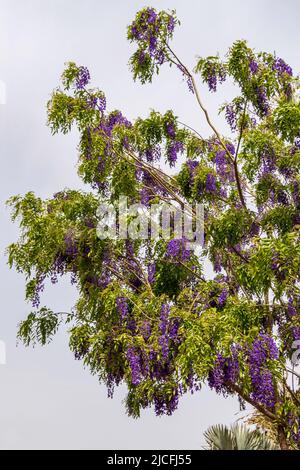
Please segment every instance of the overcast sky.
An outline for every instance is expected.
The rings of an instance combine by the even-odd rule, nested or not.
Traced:
[[[300,2],[296,0],[199,0],[146,1],[133,0],[0,0],[0,79],[6,84],[7,100],[5,105],[0,105],[1,179],[0,191],[1,211],[0,259],[1,293],[0,340],[5,340],[7,349],[7,364],[0,367],[0,449],[114,449],[198,449],[203,444],[202,433],[209,425],[217,423],[232,423],[241,416],[236,400],[220,398],[205,388],[196,395],[183,398],[176,414],[171,417],[158,418],[148,410],[136,421],[126,416],[122,403],[125,393],[124,388],[118,391],[114,400],[107,399],[105,389],[74,358],[68,350],[68,336],[63,330],[49,347],[30,349],[15,345],[17,325],[28,313],[31,307],[24,302],[24,279],[15,272],[7,270],[4,248],[17,238],[18,228],[11,223],[3,202],[11,195],[32,190],[41,197],[48,197],[65,187],[83,188],[76,172],[76,148],[78,136],[75,131],[69,135],[52,137],[46,125],[46,104],[52,90],[56,87],[66,61],[73,61],[90,69],[94,85],[106,92],[109,109],[120,108],[129,119],[147,115],[151,107],[163,112],[172,107],[181,120],[203,132],[207,130],[192,95],[188,93],[178,74],[165,69],[152,85],[141,86],[133,82],[127,66],[131,48],[126,39],[126,27],[138,9],[148,5],[163,9],[175,8],[182,23],[175,36],[174,47],[189,66],[194,66],[197,55],[203,56],[225,51],[235,39],[245,38],[255,48],[277,53],[287,61],[298,74],[300,67],[299,49],[300,31],[299,24]],[[47,291],[42,301],[57,311],[69,311],[76,298],[76,291],[65,281]],[[218,105],[227,99],[232,90],[225,85],[217,95],[210,96],[202,86],[200,88],[216,122],[223,131],[222,122],[217,115]]]

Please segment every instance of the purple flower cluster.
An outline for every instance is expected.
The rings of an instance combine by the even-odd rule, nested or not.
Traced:
[[[269,108],[270,110],[269,103],[267,97],[267,92],[265,87],[263,86],[257,86],[255,89],[257,104],[257,106],[262,116],[267,116],[269,113]]]
[[[38,308],[40,304],[40,295],[44,290],[44,286],[45,278],[46,278],[45,274],[39,274],[36,279],[36,282],[34,295],[32,301],[32,303],[33,307]]]
[[[199,165],[199,162],[195,160],[190,160],[189,158],[186,162],[187,167],[189,172],[189,186],[192,186],[194,182],[196,171]]]
[[[297,315],[297,310],[295,306],[294,299],[292,296],[290,298],[289,296],[288,303],[288,310],[287,308],[288,314],[289,316],[293,316]]]
[[[149,7],[144,9],[130,26],[129,32],[131,39],[136,41],[140,44],[139,57],[138,61],[140,65],[144,65],[146,54],[145,50],[147,49],[149,56],[153,59],[155,63],[159,65],[163,64],[165,60],[164,43],[161,39],[162,34],[167,37],[163,40],[169,39],[172,35],[176,24],[175,18],[170,14],[167,19],[164,18],[153,9]]]
[[[121,382],[123,378],[124,374],[122,370],[118,370],[116,373],[114,370],[114,373],[110,372],[108,373],[106,381],[107,390],[108,398],[113,398],[115,386],[118,386]]]
[[[148,341],[149,337],[150,339],[152,329],[151,328],[151,324],[149,320],[144,320],[146,321],[143,321],[140,328],[140,332],[142,335],[145,341]]]
[[[215,163],[218,176],[222,182],[230,182],[234,181],[234,171],[232,167],[228,162],[227,156],[225,150],[218,150],[215,155],[214,162]],[[228,143],[227,148],[230,152],[231,153],[235,150],[233,145]]]
[[[106,98],[104,94],[101,96],[97,96],[93,95],[88,97],[88,101],[87,102],[89,107],[95,109],[97,108],[100,112],[104,112],[106,108]]]
[[[155,281],[156,268],[156,264],[154,263],[152,263],[148,265],[148,280],[150,284],[153,284]]]
[[[170,15],[167,26],[167,29],[169,33],[173,33],[173,32],[175,28],[175,21],[174,17]]]
[[[292,439],[297,442],[299,442],[300,440],[300,417],[290,412],[288,416],[288,424],[290,428]]]
[[[173,239],[168,242],[167,249],[167,256],[170,258],[177,260],[184,261],[182,262],[189,260],[191,255],[191,251],[186,248],[186,240],[184,239]]]
[[[274,252],[272,255],[272,259],[271,266],[272,271],[273,271],[277,272],[281,266],[281,265],[278,252]]]
[[[225,81],[226,79],[226,72],[225,68],[221,65],[218,67],[212,62],[208,65],[207,78],[208,86],[210,91],[215,92],[217,91],[217,82],[221,83]]]
[[[132,384],[136,386],[140,383],[143,377],[139,352],[133,347],[128,347],[127,352],[127,359],[129,363],[131,371],[131,376]]]
[[[216,393],[221,393],[226,396],[228,392],[228,386],[236,382],[238,378],[240,369],[239,364],[238,357],[238,353],[241,347],[233,345],[231,349],[231,353],[230,356],[226,357],[219,353],[215,361],[213,369],[210,372],[208,378],[208,384],[210,388],[215,389]]]
[[[213,173],[208,173],[206,177],[206,184],[205,186],[206,192],[215,194],[217,188],[216,185],[216,179]]]
[[[261,156],[261,177],[264,177],[269,175],[273,173],[276,169],[276,158],[273,151],[269,150],[270,151],[266,150]]]
[[[169,138],[174,139],[175,139],[176,134],[175,129],[174,123],[170,122],[169,121],[166,125],[166,133]]]
[[[218,306],[222,308],[223,307],[225,306],[228,296],[228,290],[225,288],[224,287],[218,299]]]
[[[227,105],[225,109],[225,118],[230,127],[230,128],[232,132],[236,131],[237,128],[236,115],[234,111],[234,109],[232,105]]]
[[[198,382],[194,372],[192,368],[191,369],[187,378],[187,384],[189,391],[190,389],[191,394],[193,394],[198,391],[199,391],[201,387],[200,386]]]
[[[168,361],[169,357],[169,339],[167,335],[165,334],[163,334],[159,337],[158,342],[159,344],[161,349],[162,355],[162,357],[164,361]]]
[[[292,148],[290,150],[291,155],[295,155],[295,153],[300,151],[300,138],[298,135],[294,141]]]
[[[65,274],[66,263],[67,259],[66,255],[59,253],[56,257],[52,267],[51,273],[51,277],[50,277],[52,284],[56,284],[58,281],[58,276],[61,276]]]
[[[119,314],[122,320],[123,320],[127,317],[128,313],[128,306],[127,299],[124,297],[118,297],[116,300],[116,307]]]
[[[170,143],[167,149],[167,158],[170,165],[170,166],[174,166],[177,160],[178,156],[179,153],[183,154],[184,147],[182,142],[174,140],[174,141]]]
[[[161,308],[160,319],[160,325],[159,323],[160,332],[164,335],[166,334],[168,325],[168,321],[170,312],[170,307],[167,303],[163,304]]]
[[[155,146],[150,149],[146,149],[144,156],[148,162],[158,161],[160,159],[161,155],[161,151],[160,146]]]
[[[155,413],[157,416],[166,415],[172,415],[177,408],[178,407],[179,397],[179,393],[178,388],[175,388],[171,397],[166,397],[164,393],[158,393],[154,394],[154,405]]]
[[[161,348],[163,361],[168,364],[170,341],[176,343],[179,341],[178,334],[180,324],[180,320],[177,318],[169,318],[170,312],[170,308],[169,304],[165,303],[166,304],[162,304],[160,316],[159,330],[160,330],[159,344]]]
[[[260,333],[253,343],[249,353],[249,370],[252,386],[252,391],[251,396],[253,400],[269,408],[274,408],[276,401],[276,397],[272,372],[268,370],[266,365],[268,360],[278,359],[278,349],[272,337],[268,334]]]
[[[81,90],[85,88],[85,86],[89,83],[90,79],[90,75],[89,71],[86,67],[82,66],[80,66],[78,70],[78,73],[76,79],[75,85],[78,90]]]
[[[220,273],[222,270],[222,265],[221,260],[222,262],[221,256],[218,254],[217,253],[214,257],[213,262],[213,268],[216,273]]]
[[[293,74],[292,68],[282,59],[280,58],[276,58],[272,67],[274,71],[275,71],[281,76],[285,74],[289,76],[292,76]]]
[[[126,117],[124,117],[120,111],[118,111],[111,113],[108,117],[108,119],[106,125],[106,131],[108,131],[109,136],[110,134],[116,125],[124,125],[125,127],[130,128],[132,125],[130,121],[128,121]]]
[[[253,75],[255,75],[256,74],[258,70],[258,66],[257,62],[253,59],[251,59],[249,65],[250,70]]]

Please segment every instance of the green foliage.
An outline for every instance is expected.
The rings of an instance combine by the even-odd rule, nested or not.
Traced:
[[[30,344],[34,345],[38,343],[42,345],[46,345],[50,342],[57,331],[60,324],[62,320],[59,315],[54,313],[45,307],[36,312],[32,312],[28,315],[27,319],[20,323],[19,328],[18,334],[18,338],[27,346]],[[66,321],[69,322],[72,316],[70,313]]]

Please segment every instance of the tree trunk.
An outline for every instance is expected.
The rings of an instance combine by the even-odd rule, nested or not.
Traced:
[[[289,450],[289,449],[286,438],[283,426],[281,425],[279,425],[278,428],[278,439],[281,451],[282,450]]]

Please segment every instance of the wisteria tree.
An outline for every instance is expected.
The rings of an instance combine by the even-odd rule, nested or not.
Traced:
[[[300,397],[299,378],[291,360],[295,350],[295,341],[300,339],[300,185],[300,106],[297,79],[288,65],[274,54],[253,51],[244,40],[232,44],[224,60],[218,56],[198,59],[193,72],[186,67],[171,46],[174,30],[179,23],[174,11],[168,12],[146,8],[138,12],[128,31],[128,40],[137,46],[129,62],[134,79],[147,84],[165,66],[171,66],[199,105],[199,112],[211,129],[210,135],[203,137],[195,130],[181,123],[171,110],[161,113],[152,110],[147,119],[138,118],[132,123],[118,110],[107,111],[104,92],[90,87],[90,73],[85,67],[70,62],[63,74],[61,87],[55,90],[48,105],[49,125],[53,133],[68,133],[74,125],[80,132],[78,174],[91,187],[91,192],[64,190],[44,201],[32,193],[10,199],[14,218],[20,218],[21,239],[9,247],[9,264],[27,276],[26,298],[33,303],[34,310],[20,326],[18,335],[26,345],[36,342],[46,344],[64,322],[70,326],[70,350],[108,387],[108,395],[112,397],[115,386],[125,382],[128,388],[126,407],[128,414],[138,418],[141,409],[153,406],[157,415],[173,413],[183,393],[199,391],[205,383],[219,394],[238,396],[241,406],[250,403],[267,424],[274,429],[281,449],[300,449]],[[147,207],[160,201],[174,201],[179,205],[202,203],[205,209],[205,242],[200,254],[189,250],[186,239],[100,239],[97,235],[97,209],[101,201],[112,203],[124,194],[132,204],[141,202]],[[66,315],[40,306],[40,295],[48,278],[54,284],[64,274],[69,274],[79,293],[78,303]],[[212,93],[227,79],[235,85],[236,97],[219,108],[229,127],[225,137],[217,130],[204,106],[196,84],[197,73]],[[211,262],[213,275],[203,268],[204,262]]]

